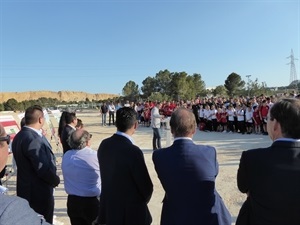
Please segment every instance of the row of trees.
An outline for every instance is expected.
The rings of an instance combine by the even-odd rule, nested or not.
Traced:
[[[133,81],[128,81],[124,87],[122,92],[125,97],[132,99],[142,98],[143,99],[155,99],[159,98],[168,99],[189,99],[193,98],[197,95],[205,95],[205,84],[202,80],[200,74],[189,75],[185,72],[176,73],[178,72],[171,73],[167,70],[158,72],[154,78],[149,76],[143,81],[143,85],[140,91],[138,85]],[[140,94],[142,90],[143,94]]]
[[[64,101],[59,101],[58,99],[54,98],[48,98],[42,97],[36,100],[27,100],[19,102],[16,99],[12,98],[7,100],[6,102],[0,103],[0,111],[24,111],[29,107],[36,104],[43,106],[41,107],[50,108],[55,108],[59,105],[70,105],[74,104],[78,105],[78,109],[82,105],[86,105],[90,107],[90,108],[94,107],[98,107],[101,101],[97,101],[93,100],[91,102],[88,98],[84,101],[76,102],[78,101],[72,101],[68,102]]]
[[[139,86],[135,82],[131,80],[126,83],[122,91],[123,96],[131,100],[143,99],[156,100],[166,100],[193,99],[197,96],[205,96],[209,95],[220,96],[228,96],[230,97],[242,95],[246,96],[249,94],[250,96],[262,94],[269,94],[270,92],[265,83],[259,84],[258,79],[252,81],[251,79],[247,84],[242,79],[240,75],[236,73],[231,73],[225,81],[224,85],[220,85],[211,90],[206,89],[205,83],[202,79],[200,74],[189,75],[185,72],[171,72],[167,70],[160,71],[153,77],[149,76],[142,81],[143,86],[139,89]]]
[[[247,83],[241,79],[240,75],[236,73],[231,73],[225,80],[224,85],[220,85],[211,90],[206,89],[205,83],[202,79],[200,74],[189,75],[185,72],[170,72],[168,70],[160,71],[153,77],[148,76],[142,83],[144,85],[140,88],[134,81],[128,81],[122,90],[123,96],[113,98],[99,101],[87,99],[79,102],[75,101],[68,102],[59,100],[55,98],[47,98],[43,97],[36,100],[28,100],[20,102],[13,98],[3,103],[0,103],[0,111],[23,111],[31,105],[38,104],[46,108],[54,107],[58,105],[78,104],[79,105],[88,105],[92,108],[99,107],[102,102],[109,101],[119,102],[123,103],[126,100],[134,101],[143,100],[149,100],[153,101],[157,100],[161,101],[166,100],[181,100],[179,99],[188,100],[193,99],[198,96],[202,97],[209,96],[218,96],[231,97],[243,95],[244,96],[257,96],[261,94],[270,95],[275,94],[274,90],[270,90],[264,82],[259,83],[258,79],[251,80]],[[279,90],[279,92],[284,92],[284,90]]]

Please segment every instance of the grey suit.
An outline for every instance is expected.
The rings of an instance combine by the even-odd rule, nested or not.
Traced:
[[[21,198],[15,196],[11,196],[1,195],[0,193],[0,225],[46,225],[50,223],[48,223],[32,209],[30,207],[27,201]]]

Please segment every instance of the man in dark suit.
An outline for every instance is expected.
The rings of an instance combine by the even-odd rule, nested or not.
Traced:
[[[47,222],[52,223],[53,219],[54,203],[53,190],[60,182],[59,176],[56,173],[56,161],[50,145],[46,138],[42,134],[41,128],[43,127],[45,120],[42,107],[35,105],[25,110],[25,125],[17,135],[16,135],[12,144],[12,150],[17,166],[17,195],[27,200],[32,208],[37,212],[44,216]]]
[[[192,138],[196,130],[196,122],[194,114],[189,110],[184,108],[180,108],[173,112],[170,121],[171,131],[174,137],[174,141],[173,145],[167,148],[160,149],[153,152],[153,158],[154,166],[165,192],[161,217],[161,225],[181,225],[185,224],[192,225],[216,225],[220,224],[231,225],[231,217],[222,200],[215,188],[215,180],[218,173],[218,164],[216,158],[216,149],[210,146],[193,144]]]
[[[11,225],[21,224],[26,225],[39,225],[44,224],[42,225],[50,224],[44,221],[42,216],[38,215],[33,209],[31,209],[27,201],[19,197],[13,196],[3,195],[1,192],[0,197],[0,224]],[[7,162],[8,156],[8,151],[10,140],[10,136],[6,134],[6,133],[2,125],[0,123],[0,170],[4,168]],[[3,187],[0,186],[0,190],[3,190]]]
[[[151,197],[153,190],[153,185],[148,172],[144,159],[142,151],[138,147],[134,145],[131,137],[134,133],[138,125],[137,114],[133,108],[125,107],[116,111],[116,123],[117,131],[113,136],[102,141],[98,150],[98,158],[100,166],[100,171],[102,183],[102,186],[100,198],[100,206],[98,220],[98,224],[115,225],[147,225],[151,224],[152,220],[147,204]]]
[[[65,152],[71,149],[71,148],[69,144],[68,140],[72,132],[73,132],[76,130],[77,120],[76,114],[74,112],[70,112],[65,115],[65,118],[66,124],[64,127],[62,131],[61,138],[61,142],[63,149],[63,153],[67,153]]]
[[[291,225],[300,223],[300,129],[300,99],[282,99],[277,102],[270,108],[267,120],[267,128],[268,134],[274,143],[267,148],[254,149],[242,152],[237,177],[238,188],[243,193],[247,193],[247,199],[243,205],[238,216],[236,224],[243,224],[268,225],[266,224],[279,225],[286,224]]]

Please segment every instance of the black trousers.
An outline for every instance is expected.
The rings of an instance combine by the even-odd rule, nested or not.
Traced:
[[[67,212],[70,219],[71,224],[74,225],[91,225],[93,221],[97,218],[99,210],[99,199],[96,197],[83,197],[72,195],[68,195],[67,204]]]
[[[40,198],[35,197],[30,199],[32,200],[28,201],[31,208],[39,214],[43,216],[46,221],[47,222],[51,224],[53,223],[54,205],[54,199],[53,195],[49,196],[44,196]],[[26,200],[28,200],[27,198]]]
[[[109,111],[109,125],[111,125],[111,119],[112,121],[113,126],[115,124],[114,115],[114,111]]]

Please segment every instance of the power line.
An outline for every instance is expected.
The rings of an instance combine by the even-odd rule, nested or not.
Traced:
[[[290,58],[290,63],[286,64],[289,65],[290,65],[290,86],[293,82],[293,86],[294,84],[297,89],[297,82],[298,84],[297,78],[297,74],[295,65],[294,60],[299,60],[295,58],[294,57],[293,49],[291,49],[291,55],[286,58]]]

